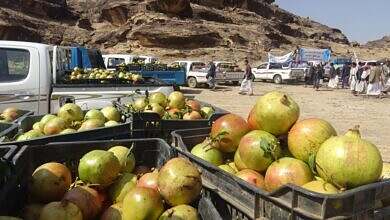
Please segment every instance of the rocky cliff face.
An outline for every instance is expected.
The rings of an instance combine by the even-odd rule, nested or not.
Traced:
[[[154,55],[166,60],[171,60],[182,58],[206,59],[214,55],[218,59],[239,61],[246,57],[258,61],[265,58],[266,52],[271,51],[278,53],[290,51],[299,46],[330,48],[337,53],[344,53],[349,46],[348,40],[341,31],[322,25],[307,18],[299,17],[279,8],[273,4],[273,0],[142,0],[119,0],[115,1],[103,0],[1,0],[0,5],[0,39],[32,41],[66,45],[77,44],[100,48],[105,52],[149,54]]]

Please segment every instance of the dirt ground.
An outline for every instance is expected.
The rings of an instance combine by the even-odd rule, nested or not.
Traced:
[[[205,89],[190,89],[186,87],[182,89],[187,95],[193,95],[197,99],[214,105],[246,118],[250,110],[258,97],[267,92],[277,90],[285,92],[293,97],[300,107],[300,119],[315,117],[321,118],[330,122],[336,129],[338,133],[343,133],[355,125],[360,125],[362,136],[378,146],[382,154],[384,161],[390,162],[390,97],[380,99],[364,96],[353,96],[349,90],[340,89],[334,90],[323,88],[319,91],[315,91],[311,88],[306,88],[302,85],[278,85],[271,83],[254,82],[254,96],[245,96],[237,94],[239,87],[229,86],[219,86],[216,92]]]

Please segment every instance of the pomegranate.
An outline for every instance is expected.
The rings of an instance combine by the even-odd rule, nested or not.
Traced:
[[[103,187],[110,185],[117,177],[121,168],[120,164],[117,158],[112,152],[101,150],[93,150],[83,156],[80,161],[78,168],[79,177],[82,181],[86,183],[97,184],[101,185]]]
[[[252,108],[248,116],[247,121],[247,122],[249,126],[250,130],[260,130],[260,128],[257,124],[256,116],[255,112],[255,108]]]
[[[183,116],[183,120],[198,120],[202,119],[202,117],[200,113],[196,111],[190,111],[192,112],[185,113]]]
[[[178,219],[185,220],[200,220],[197,209],[194,208],[188,205],[178,205],[167,210],[160,216],[159,220],[180,220]]]
[[[64,196],[63,200],[69,201],[70,202],[76,205],[81,211],[83,215],[83,219],[87,220],[88,219],[93,219],[102,211],[103,201],[103,197],[94,189],[87,186],[76,186],[68,191]]]
[[[241,179],[259,188],[264,189],[264,178],[262,175],[255,171],[250,169],[245,169],[236,173],[235,175]]]
[[[200,112],[201,110],[201,105],[199,101],[193,100],[188,100],[187,99],[186,104],[192,111]]]
[[[67,129],[66,129],[60,132],[60,134],[69,134],[77,132],[75,129],[69,128]]]
[[[281,156],[281,150],[278,139],[271,134],[267,132],[259,130],[255,130],[248,133],[244,136],[242,138],[239,145],[238,150],[239,155],[243,163],[248,168],[256,171],[261,172],[265,171],[272,162],[277,159]]]
[[[135,109],[134,110],[141,112],[144,111],[145,108],[148,104],[148,100],[147,102],[146,98],[138,98],[138,100],[137,98],[131,106]]]
[[[169,108],[173,108],[182,109],[185,107],[185,98],[183,94],[183,93],[176,91],[170,94],[168,98],[168,104]]]
[[[185,159],[181,158],[173,158],[164,165],[159,172],[158,181],[158,186],[161,194],[167,203],[173,206],[184,204],[189,204],[196,200],[200,194],[202,187],[202,183],[200,174],[196,167],[189,161]]]
[[[338,189],[334,186],[332,184],[317,180],[306,183],[302,187],[304,188],[310,191],[311,191],[324,194],[336,194],[338,193]]]
[[[152,172],[144,174],[144,175],[138,180],[137,187],[144,187],[153,189],[157,191],[158,191],[158,183],[157,185],[158,179],[158,172],[159,171],[155,170]]]
[[[42,133],[43,132],[43,128],[45,127],[43,127],[41,122],[35,122],[33,125],[32,129],[38,131]]]
[[[200,113],[202,114],[203,118],[206,118],[207,119],[211,117],[215,112],[215,111],[212,107],[206,106],[205,106],[201,108]]]
[[[48,122],[52,119],[57,117],[57,116],[49,114],[48,114],[44,116],[43,116],[40,121],[41,127],[43,132],[43,129],[47,122]]]
[[[234,163],[238,171],[240,170],[247,169],[246,165],[245,165],[240,156],[239,151],[236,151],[234,157]]]
[[[223,164],[217,167],[219,167],[219,168],[231,174],[234,174],[238,172],[232,167],[228,164]]]
[[[133,174],[129,173],[122,173],[109,188],[108,194],[112,202],[117,203],[118,203],[122,202],[127,193],[135,187],[136,187],[137,181],[137,176]]]
[[[96,119],[89,119],[85,121],[81,124],[81,127],[77,130],[79,131],[83,131],[99,128],[104,126],[104,121],[103,121]]]
[[[159,105],[164,108],[167,106],[167,98],[164,93],[159,92],[155,92],[157,93],[152,93],[149,97],[149,103],[154,103]]]
[[[122,220],[122,205],[121,203],[117,203],[112,205],[107,209],[105,210],[100,219],[101,220]]]
[[[84,119],[85,120],[92,119],[96,119],[104,122],[106,120],[105,117],[102,112],[96,109],[92,109],[90,110],[85,114]]]
[[[111,147],[108,151],[112,152],[117,158],[119,161],[121,168],[121,172],[126,172],[130,173],[133,172],[135,165],[135,159],[134,155],[129,148],[128,148],[124,146],[113,146],[115,147]]]
[[[44,206],[42,209],[39,220],[82,220],[83,218],[81,210],[74,204],[65,200],[58,202],[52,202]]]
[[[17,137],[19,138],[15,139],[18,141],[22,141],[34,139],[39,137],[44,136],[40,131],[35,130],[31,130],[27,132]]]
[[[81,108],[77,105],[73,103],[66,103],[66,104],[62,106],[59,110],[57,114],[57,116],[63,119],[64,119],[67,124],[67,125],[71,125],[72,122],[77,121],[82,121],[84,117],[84,114]]]
[[[172,108],[167,111],[167,112],[169,116],[169,119],[178,119],[182,118],[182,113],[179,109],[175,108]]]
[[[129,192],[126,196],[123,201],[122,209],[123,215],[123,219],[130,220],[158,220],[159,217],[164,211],[163,201],[162,200],[159,193],[155,190],[148,188],[140,187],[136,187]]]
[[[348,189],[371,183],[377,181],[381,175],[383,164],[381,155],[377,147],[370,142],[361,138],[358,128],[350,130],[343,136],[332,137],[325,141],[320,147],[317,153],[315,162],[317,171],[318,173],[323,179],[341,189]]]
[[[44,206],[43,204],[35,203],[31,204],[30,204],[24,207],[23,212],[23,219],[26,220],[38,220],[41,213],[42,209]]]
[[[18,114],[19,110],[18,109],[13,107],[9,107],[2,111],[1,116],[9,121],[12,121],[17,119],[18,118]]]
[[[337,135],[335,130],[330,123],[324,120],[315,118],[310,118],[312,119],[307,119],[297,122],[291,129],[288,135],[288,146],[289,150],[295,158],[308,162],[310,157],[311,156],[316,154],[321,144],[331,137]]]
[[[191,151],[192,154],[216,166],[222,165],[224,161],[223,155],[221,151],[217,148],[218,144],[215,142],[207,138],[201,143],[193,147]]]
[[[157,113],[160,117],[164,116],[165,112],[164,108],[160,106],[160,105],[156,103],[151,103],[153,104],[149,104],[145,109],[145,112],[150,112]]]
[[[289,96],[281,92],[276,91],[270,92],[264,95],[257,100],[255,107],[255,118],[257,122],[257,128],[268,132],[276,136],[287,134],[292,125],[298,120],[299,116],[299,107],[295,101]]]
[[[58,134],[66,128],[66,124],[65,120],[59,117],[54,117],[56,118],[53,118],[45,124],[44,129],[44,134],[47,135],[51,135]]]
[[[51,163],[46,163],[36,168],[32,175],[30,186],[30,192],[34,198],[38,201],[45,202],[57,201],[61,199],[66,192],[70,186],[72,181],[71,174],[70,170],[62,164],[53,162],[49,162]]]
[[[313,175],[308,165],[302,161],[294,158],[285,157],[273,162],[269,167],[266,172],[265,179],[265,186],[268,191],[273,191],[284,185],[289,183],[301,186],[313,180]]]
[[[115,121],[108,121],[104,123],[104,127],[108,127],[115,126],[119,125],[119,123]]]
[[[222,152],[227,153],[235,152],[240,142],[240,140],[245,134],[249,132],[249,127],[245,120],[239,116],[232,114],[228,114],[221,117],[214,122],[212,126],[211,133],[211,137],[215,139],[220,139],[219,144],[219,148]]]
[[[120,112],[114,107],[112,106],[107,106],[100,110],[106,119],[106,121],[115,121],[119,122],[121,120],[121,116]]]

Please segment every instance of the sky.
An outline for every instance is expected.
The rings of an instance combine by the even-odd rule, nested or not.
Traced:
[[[276,0],[275,3],[279,5],[279,7],[301,16],[306,17],[321,23],[341,30],[347,36],[350,41],[357,41],[361,43],[364,43],[368,41],[379,39],[386,35],[390,35],[390,0]]]

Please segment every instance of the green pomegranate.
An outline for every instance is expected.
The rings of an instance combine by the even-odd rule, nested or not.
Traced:
[[[111,201],[118,203],[122,202],[127,193],[131,190],[136,187],[137,183],[137,176],[133,174],[129,173],[122,173],[119,177],[109,188],[109,194]]]
[[[341,189],[348,189],[375,182],[380,178],[383,165],[382,157],[377,147],[370,142],[361,138],[359,130],[356,128],[351,130],[342,136],[332,137],[325,141],[320,147],[317,153],[315,162],[316,164],[316,169],[321,178]]]
[[[160,193],[163,197],[166,202],[172,206],[184,204],[189,204],[196,200],[200,194],[202,187],[202,183],[200,174],[197,168],[189,161],[183,158],[174,158],[170,160],[160,169],[158,179],[158,186]]]
[[[288,137],[288,148],[289,150],[295,158],[308,162],[310,157],[311,156],[316,154],[322,143],[323,143],[332,136],[336,136],[337,134],[335,130],[330,123],[324,120],[315,118],[307,119],[298,122],[293,126],[289,132]]]
[[[234,158],[234,163],[238,171],[245,169],[247,169],[246,165],[244,163],[241,158],[238,149],[235,153]]]
[[[147,106],[146,107],[144,112],[152,112],[156,113],[161,117],[163,117],[165,113],[165,112],[164,108],[159,105],[160,104],[154,103],[152,103]]]
[[[336,194],[338,193],[338,189],[334,186],[332,184],[317,180],[314,180],[303,185],[302,187],[308,190],[319,193],[326,194]]]
[[[120,124],[119,123],[115,121],[108,121],[103,125],[106,127],[116,126]]]
[[[238,152],[241,159],[245,167],[256,171],[261,172],[265,171],[272,162],[277,159],[281,156],[281,150],[278,139],[271,134],[265,131],[258,130],[254,130],[246,134],[241,140],[238,148]]]
[[[45,124],[44,129],[44,131],[43,129],[45,135],[53,135],[58,134],[66,128],[66,121],[62,118],[58,117],[54,117],[56,118],[53,118]]]
[[[223,164],[217,167],[219,167],[219,168],[231,174],[234,174],[238,172],[232,167],[228,164]]]
[[[183,109],[185,106],[185,98],[183,94],[183,93],[176,91],[170,94],[168,98],[168,107],[171,108]]]
[[[33,125],[32,129],[38,131],[42,133],[44,128],[44,127],[41,122],[35,122]]]
[[[42,127],[42,132],[43,130],[43,129],[47,122],[56,117],[57,117],[57,116],[50,114],[46,114],[48,115],[43,116],[40,121],[40,123]]]
[[[212,140],[208,139],[206,139],[201,143],[193,147],[191,151],[192,154],[206,161],[207,161],[216,166],[222,165],[224,161],[223,155],[221,151],[216,147]]]
[[[255,117],[257,124],[256,128],[266,131],[276,136],[287,134],[290,129],[294,123],[298,120],[300,111],[299,107],[295,101],[289,96],[281,92],[275,91],[274,92],[270,92],[262,96],[257,100],[254,111]]]
[[[17,141],[21,141],[34,139],[40,137],[45,136],[39,131],[35,130],[31,130],[27,132],[19,136],[18,135]]]
[[[132,105],[132,106],[136,111],[140,111],[140,112],[144,111],[145,108],[148,104],[148,102],[146,98],[137,98]]]
[[[215,111],[212,107],[206,106],[205,106],[201,108],[200,111],[200,112],[203,117],[204,118],[208,119],[209,118],[215,113]]]
[[[66,129],[60,132],[60,134],[69,134],[77,132],[75,129],[69,128],[67,129]]]
[[[157,93],[152,93],[149,97],[149,102],[150,104],[154,103],[159,105],[164,108],[167,107],[167,98],[164,93],[159,92],[155,92]]]
[[[115,147],[111,147],[108,151],[112,152],[117,158],[119,161],[121,168],[121,172],[126,172],[130,173],[133,172],[135,165],[136,160],[135,159],[134,155],[129,148],[122,146],[113,146]]]
[[[65,200],[64,201],[56,202],[52,202],[44,206],[41,212],[39,220],[82,220],[83,218],[81,210],[74,204]]]
[[[136,187],[130,191],[126,196],[123,201],[122,209],[123,215],[123,220],[158,220],[159,216],[164,212],[163,202],[160,195],[157,191],[150,188],[140,187]]]
[[[72,180],[70,171],[67,167],[60,163],[50,162],[51,163],[46,163],[36,168],[32,175],[29,190],[33,198],[38,201],[47,202],[55,201],[60,200],[69,188],[71,184]]]
[[[93,150],[83,156],[80,161],[78,168],[79,178],[84,182],[94,184],[98,184],[104,187],[109,185],[114,182],[118,175],[120,171],[121,167],[119,162],[117,158],[112,152],[101,150]]]
[[[93,119],[97,119],[101,121],[105,121],[106,120],[105,117],[102,112],[96,109],[92,109],[90,110],[85,114],[84,119],[84,120]]]
[[[112,205],[107,209],[105,210],[100,219],[101,220],[122,220],[122,205],[121,203],[117,203]]]
[[[104,126],[104,121],[102,121],[98,119],[89,119],[85,121],[81,124],[81,127],[77,130],[79,131],[83,131],[99,128]]]
[[[84,117],[84,114],[81,108],[77,105],[73,103],[67,103],[60,108],[57,114],[60,118],[64,119],[67,124],[67,125],[71,125],[72,122],[77,121],[82,121]]]
[[[111,106],[106,106],[108,107],[104,107],[101,111],[108,122],[109,121],[114,121],[119,122],[121,119],[121,115],[120,113],[115,107]]]
[[[194,208],[188,205],[178,205],[167,210],[160,216],[159,220],[180,220],[178,219],[187,220],[200,220],[197,209]]]

